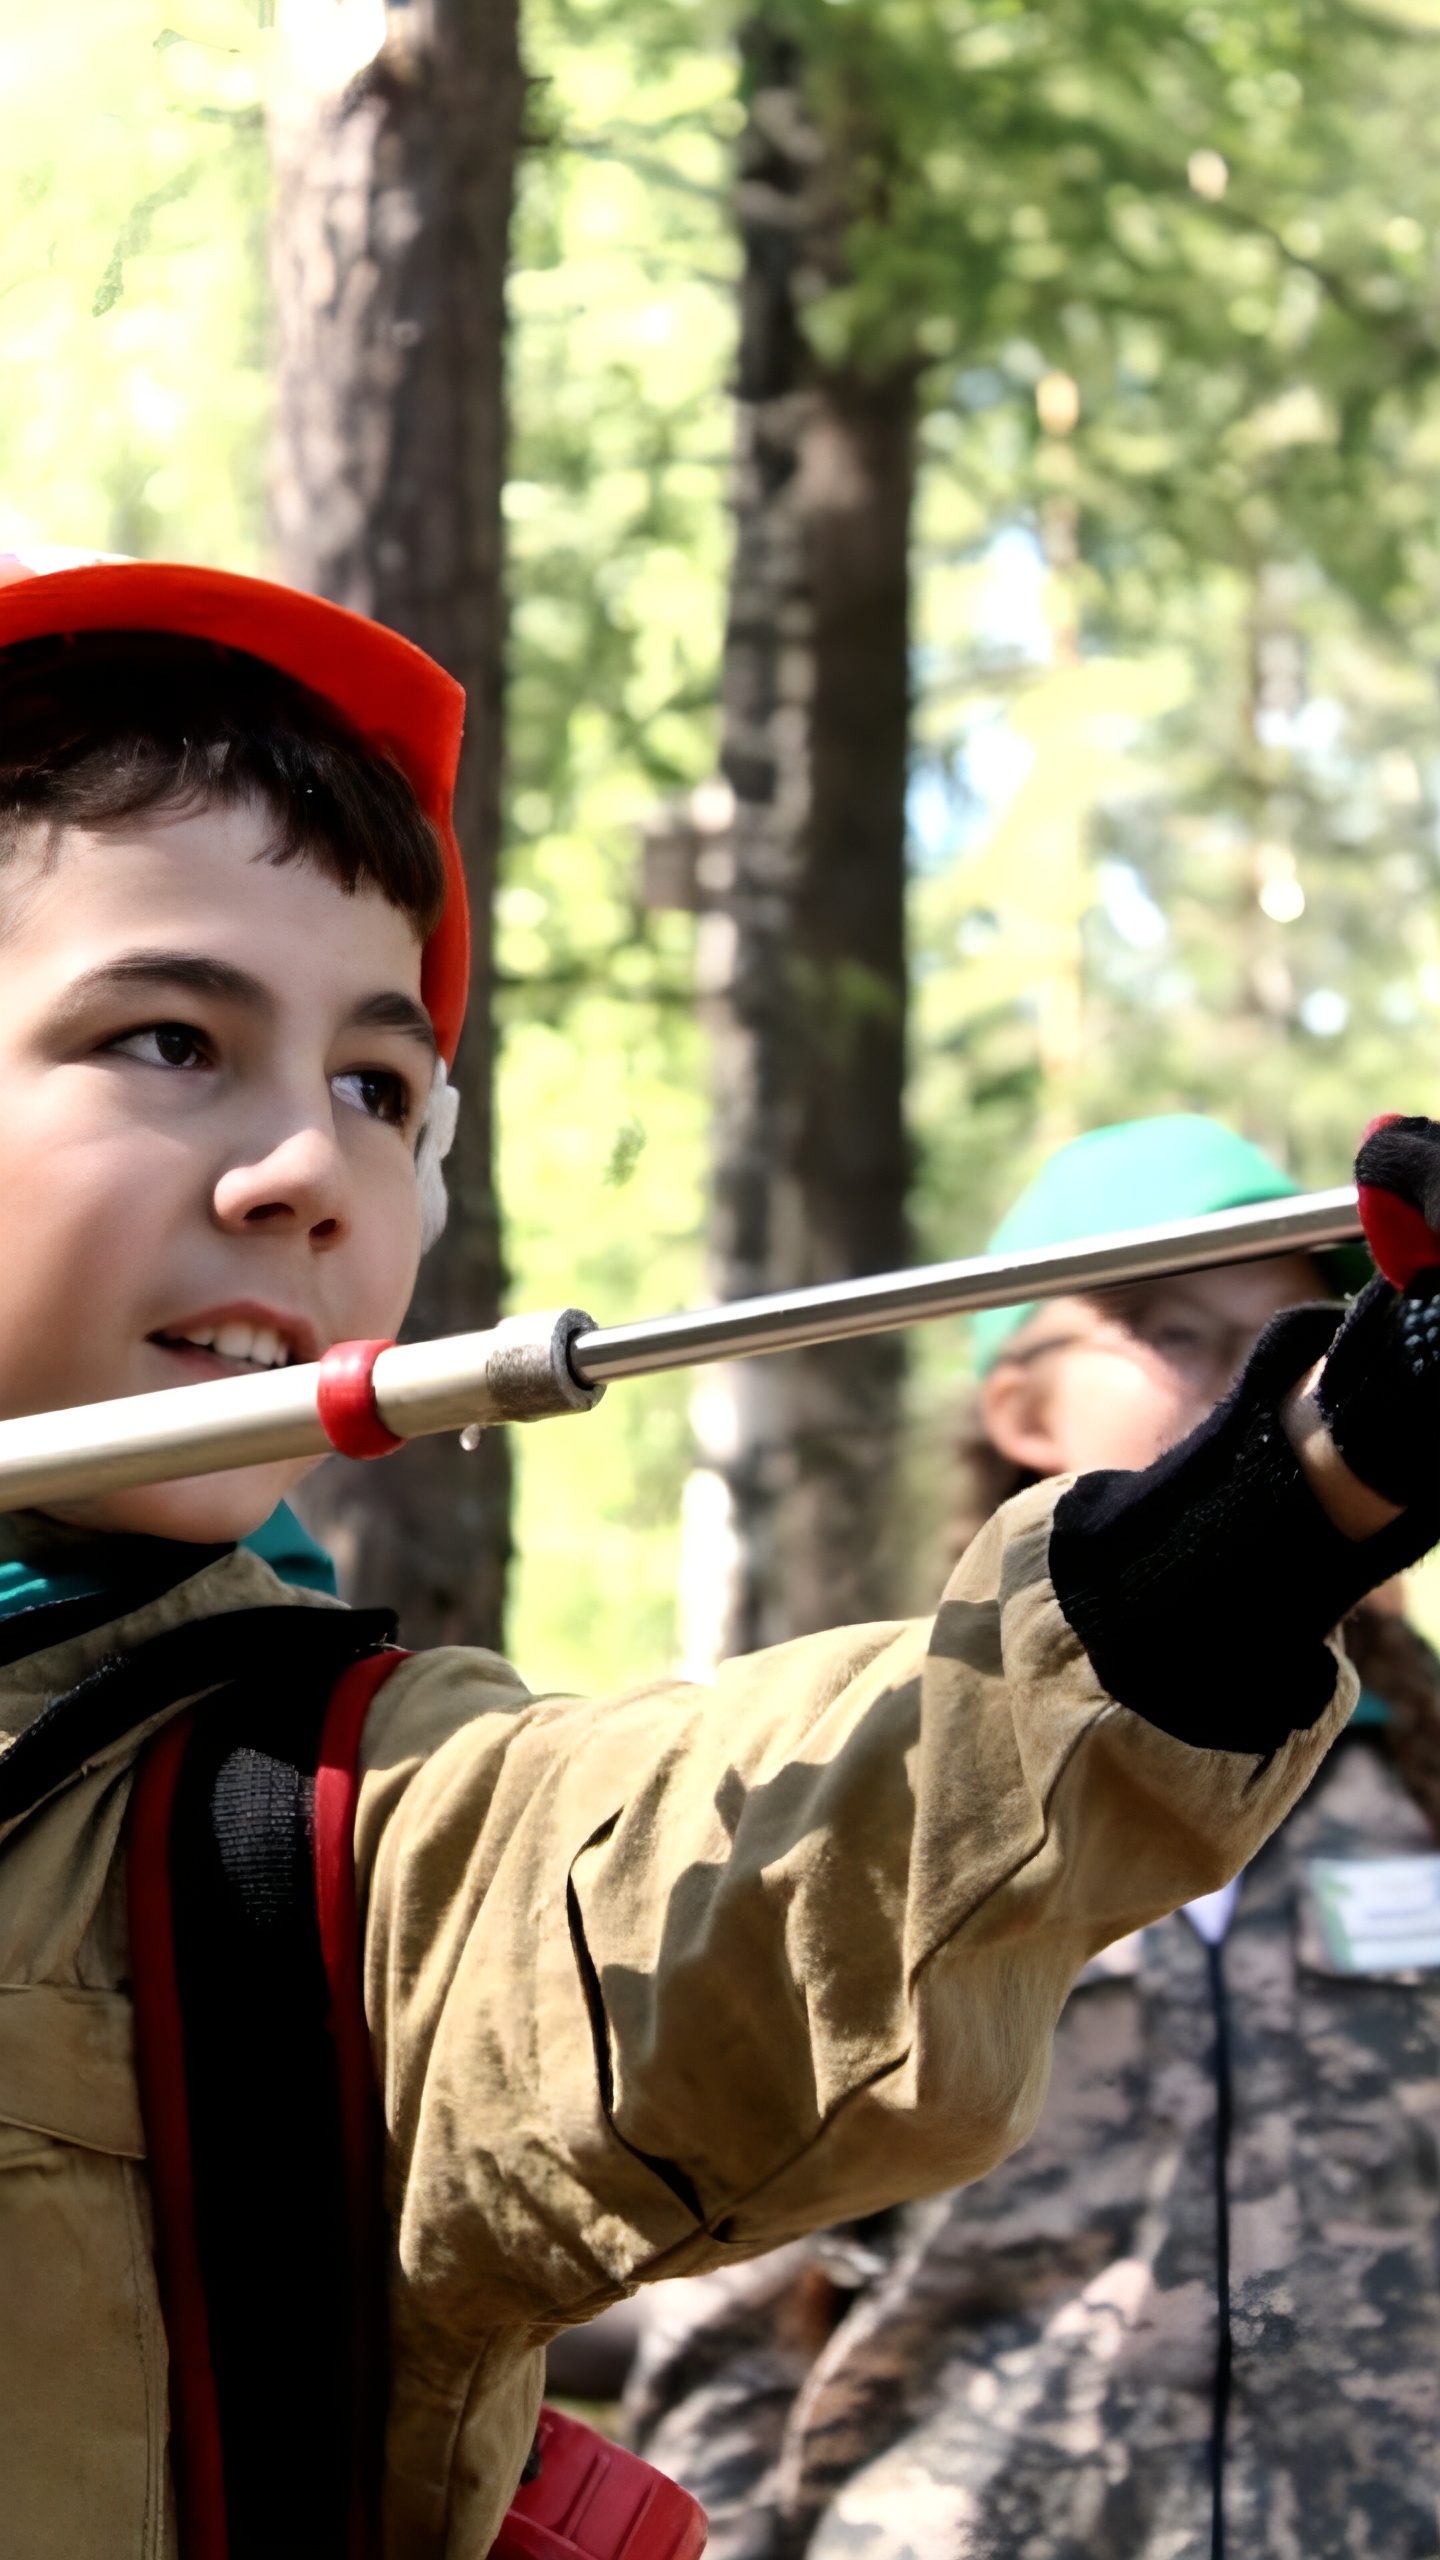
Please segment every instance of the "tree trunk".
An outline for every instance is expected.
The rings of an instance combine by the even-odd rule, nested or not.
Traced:
[[[908,540],[914,469],[915,375],[821,369],[799,329],[800,297],[834,275],[844,180],[806,114],[795,50],[760,22],[747,39],[753,90],[738,199],[745,253],[738,391],[735,565],[725,650],[723,767],[735,796],[731,885],[701,926],[700,977],[713,1029],[717,1080],[714,1275],[720,1295],[735,1296],[891,1268],[905,1258],[905,795],[908,716]],[[740,1365],[712,1375],[695,1398],[702,1466],[725,1485],[733,1567],[724,1652],[883,1612],[887,1601],[888,1515],[904,1358],[893,1336]]]
[[[500,825],[504,611],[500,506],[505,446],[503,363],[504,287],[514,167],[524,103],[514,0],[391,0],[384,48],[342,93],[276,119],[274,248],[278,389],[272,497],[277,568],[286,579],[379,619],[425,648],[465,685],[469,705],[456,815],[470,883],[474,953],[469,1019],[455,1074],[463,1104],[450,1174],[450,1226],[424,1265],[406,1333],[415,1336],[485,1326],[496,1317],[502,1274],[492,1171],[491,915]],[[503,1435],[490,1434],[471,1457],[451,1438],[421,1442],[376,1468],[334,1460],[306,1490],[306,1516],[335,1549],[346,1591],[398,1607],[408,1642],[500,1641],[509,1540],[509,1472]]]

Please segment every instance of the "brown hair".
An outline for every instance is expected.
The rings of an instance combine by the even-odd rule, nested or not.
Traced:
[[[437,923],[446,892],[440,843],[398,766],[363,745],[327,706],[300,684],[243,651],[163,633],[107,631],[19,643],[0,653],[0,861],[29,829],[115,825],[155,810],[184,812],[259,802],[275,821],[268,862],[311,861],[349,894],[369,885],[410,919],[422,943]]]

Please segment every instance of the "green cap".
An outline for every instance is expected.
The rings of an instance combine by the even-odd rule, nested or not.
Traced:
[[[995,1231],[988,1249],[991,1253],[1020,1252],[1169,1221],[1177,1221],[1295,1195],[1300,1187],[1259,1148],[1213,1119],[1197,1114],[1169,1114],[1107,1126],[1084,1134],[1051,1156]],[[986,1374],[1006,1341],[1034,1312],[1034,1304],[983,1311],[973,1319],[973,1353],[977,1374]]]

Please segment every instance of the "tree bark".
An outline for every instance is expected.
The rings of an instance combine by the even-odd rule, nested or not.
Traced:
[[[491,915],[500,829],[504,613],[501,495],[505,454],[504,289],[514,169],[524,107],[515,0],[413,0],[388,7],[384,48],[342,93],[276,119],[273,258],[277,320],[277,407],[272,488],[274,543],[280,575],[395,627],[438,659],[465,687],[469,705],[456,815],[469,878],[474,950],[469,1018],[454,1076],[462,1094],[447,1233],[423,1265],[407,1335],[482,1327],[496,1317],[503,1273],[492,1171]],[[333,1547],[346,1591],[396,1606],[409,1643],[500,1641],[509,1549],[509,1471],[503,1435],[491,1433],[471,1457],[451,1439],[420,1442],[376,1469],[334,1460],[302,1497],[308,1518]]]
[[[716,1089],[714,1276],[720,1295],[734,1296],[890,1268],[905,1259],[905,796],[908,723],[908,540],[914,472],[915,381],[912,369],[880,375],[817,365],[800,327],[800,302],[818,281],[834,281],[845,206],[844,169],[805,111],[801,64],[789,43],[758,21],[747,35],[752,94],[738,197],[745,251],[738,386],[735,563],[725,646],[723,767],[735,796],[730,886],[701,924],[700,980],[714,1034]],[[887,1597],[888,1515],[904,1362],[894,1337],[735,1365],[708,1380],[695,1399],[702,1463],[725,1483],[733,1563],[725,1652],[884,1612]]]

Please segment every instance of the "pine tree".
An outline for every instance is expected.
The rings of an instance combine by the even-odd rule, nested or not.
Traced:
[[[277,184],[273,236],[278,368],[273,514],[279,569],[297,583],[378,618],[425,648],[465,685],[469,710],[456,813],[469,881],[475,952],[469,1017],[456,1071],[463,1111],[449,1170],[452,1215],[445,1237],[424,1264],[407,1330],[420,1336],[481,1327],[496,1317],[502,1272],[492,1173],[491,915],[500,826],[504,612],[500,503],[504,463],[503,297],[513,180],[524,102],[514,0],[410,0],[388,8],[386,43],[341,94],[276,121]],[[311,1514],[335,1548],[348,1587],[397,1606],[409,1642],[499,1641],[509,1543],[507,1462],[503,1441],[493,1434],[469,1457],[450,1439],[418,1443],[376,1474],[338,1460],[315,1481]]]
[[[701,929],[701,985],[713,1033],[716,1091],[713,1268],[719,1294],[734,1297],[891,1268],[905,1256],[905,849],[909,521],[913,486],[916,366],[880,370],[818,362],[800,323],[805,297],[842,276],[852,174],[843,134],[819,130],[805,100],[802,55],[779,27],[761,16],[744,35],[748,106],[737,195],[744,254],[737,382],[736,546],[725,644],[723,768],[735,799],[723,887]],[[885,1536],[903,1360],[897,1339],[887,1337],[734,1366],[696,1397],[703,1460],[726,1484],[735,1569],[723,1649],[737,1651],[885,1609]]]

